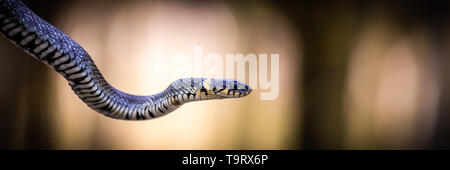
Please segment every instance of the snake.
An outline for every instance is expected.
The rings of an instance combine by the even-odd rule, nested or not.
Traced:
[[[134,95],[118,90],[108,83],[97,67],[88,53],[72,38],[37,15],[19,0],[0,0],[0,31],[7,39],[34,58],[47,65],[66,79],[69,85],[78,97],[90,108],[103,115],[114,119],[125,120],[147,120],[160,117],[172,112],[184,104],[189,102],[218,99],[240,98],[251,94],[252,88],[244,82],[232,79],[208,78],[183,78],[173,81],[166,89],[159,93],[151,95]]]

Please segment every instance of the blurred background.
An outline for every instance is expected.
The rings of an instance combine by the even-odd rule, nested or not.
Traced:
[[[279,96],[274,100],[260,100],[260,93],[265,91],[257,87],[250,96],[240,99],[189,103],[172,113],[158,119],[146,121],[124,121],[107,118],[89,109],[71,90],[65,79],[47,66],[27,55],[4,38],[0,38],[0,149],[7,149],[450,149],[450,94],[448,89],[450,82],[448,77],[450,60],[449,4],[407,1],[348,1],[339,3],[334,1],[303,1],[295,2],[270,0],[250,1],[203,1],[199,0],[169,1],[80,0],[74,1],[43,0],[39,1],[23,0],[33,11],[69,35],[87,50],[107,80],[118,89],[134,94],[154,94],[164,89],[174,80],[173,73],[163,64],[172,62],[169,57],[178,54],[192,54],[194,45],[202,46],[203,54],[216,53],[224,57],[228,53],[254,53],[279,54]]]

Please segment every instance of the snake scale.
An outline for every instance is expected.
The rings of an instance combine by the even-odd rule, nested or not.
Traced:
[[[19,0],[0,0],[0,31],[8,39],[30,55],[49,66],[64,77],[68,82],[70,86],[77,96],[92,109],[106,116],[117,119],[130,120],[146,120],[162,116],[175,110],[183,104],[188,102],[215,99],[235,98],[247,96],[251,93],[251,88],[246,84],[237,80],[227,79],[199,78],[187,78],[179,79],[171,83],[168,88],[161,92],[153,95],[145,96],[132,95],[121,91],[110,85],[104,78],[87,52],[76,42],[67,35],[38,16]]]

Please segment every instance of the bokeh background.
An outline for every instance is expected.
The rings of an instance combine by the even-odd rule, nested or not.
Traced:
[[[216,53],[224,56],[228,53],[275,53],[280,55],[279,96],[274,100],[260,100],[260,93],[265,91],[258,88],[250,96],[235,100],[210,101],[189,103],[172,113],[154,120],[136,122],[110,119],[92,111],[76,97],[62,77],[45,65],[24,53],[4,38],[0,39],[0,148],[5,149],[445,149],[450,148],[449,78],[450,50],[450,4],[407,1],[347,1],[343,2],[327,1],[303,1],[295,2],[270,0],[250,1],[202,1],[198,0],[170,1],[81,0],[73,1],[44,0],[40,1],[23,0],[33,11],[72,37],[87,50],[108,81],[117,88],[133,94],[152,94],[163,90],[174,78],[164,63],[171,63],[169,57],[180,53],[192,54],[194,46],[201,45],[204,53]]]

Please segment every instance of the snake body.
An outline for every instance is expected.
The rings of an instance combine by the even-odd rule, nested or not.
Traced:
[[[157,94],[146,96],[141,96],[129,94],[121,91],[110,85],[104,78],[89,55],[80,45],[67,35],[38,16],[19,0],[0,0],[0,32],[12,42],[36,59],[46,64],[64,77],[68,82],[70,86],[77,96],[92,109],[106,116],[117,119],[132,120],[145,120],[162,116],[175,110],[183,104],[188,102],[212,99],[217,99],[234,98],[246,96],[250,94],[251,88],[244,83],[236,80],[228,79],[196,78],[186,78],[177,80],[170,84],[167,89]]]

